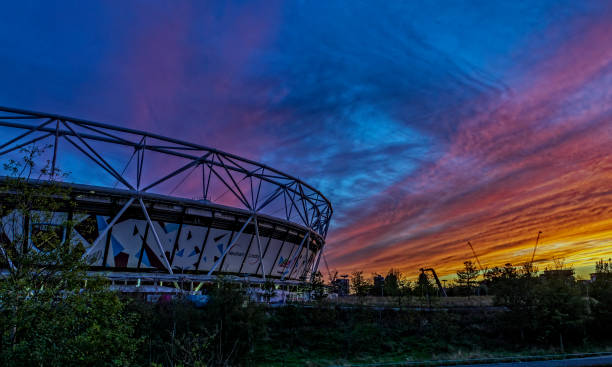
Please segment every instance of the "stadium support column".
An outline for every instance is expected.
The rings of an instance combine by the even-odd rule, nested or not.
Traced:
[[[209,275],[210,276],[220,263],[235,244],[247,226],[251,221],[255,215],[251,215],[231,242],[218,260],[217,260],[213,266],[209,271],[207,275]]]
[[[262,258],[266,258],[265,257],[268,251],[272,238],[272,236],[269,236],[266,244],[263,251]],[[255,272],[255,274],[258,274],[261,267],[261,263],[260,263],[257,268]],[[265,279],[266,275],[264,274],[262,274],[264,279]],[[275,230],[276,230],[276,225],[272,228]]]
[[[310,235],[310,230],[304,237],[301,242],[298,250],[291,261],[291,267],[289,271],[285,271],[282,276],[280,280],[284,280],[287,274],[291,274],[293,271],[295,267],[295,265],[302,250],[305,242],[309,239]]]
[[[259,254],[260,261],[260,265],[262,269],[263,278],[264,282],[266,279],[265,270],[264,266],[262,253],[261,248],[260,237],[259,233],[257,216],[255,214],[254,218],[256,235],[257,242]]]
[[[51,180],[54,180],[55,178],[56,164],[57,152],[59,133],[59,121],[57,121],[56,124],[55,134],[53,148],[52,164],[51,173]]]
[[[252,245],[255,240],[255,234],[252,234],[250,239],[249,244],[246,251],[245,252],[245,256],[243,256],[240,267],[238,271],[239,274],[243,274],[242,270],[244,266],[244,264],[248,257]]]
[[[115,224],[118,220],[134,201],[136,199],[132,197],[126,203],[117,214],[111,221],[103,231],[99,235],[94,241],[91,246],[87,251],[84,256],[86,257],[91,255],[91,253],[100,240],[104,237],[107,233]]]
[[[170,274],[173,274],[172,268],[167,258],[160,240],[158,235],[147,211],[143,201],[141,197],[138,198],[141,207],[148,223],[152,231],[157,244],[161,253],[161,255],[165,262],[165,264]]]
[[[311,271],[312,267],[312,263],[314,262],[314,254],[312,253],[311,246],[311,242],[309,239],[308,244],[307,253],[309,254],[301,275],[300,274],[300,279],[305,279],[309,271]]]
[[[311,282],[314,277],[318,269],[318,267],[323,251],[323,246],[321,246],[321,248],[319,252],[318,256],[313,268],[311,278]]]
[[[183,213],[180,220],[179,226],[172,250],[170,261],[171,265],[172,265],[174,260],[176,251],[178,250],[180,237],[183,227],[184,217],[185,213],[185,209],[183,209]]]

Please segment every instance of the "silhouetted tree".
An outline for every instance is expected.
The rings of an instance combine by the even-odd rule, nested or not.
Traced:
[[[325,298],[325,286],[322,273],[318,270],[313,276],[311,281],[310,283],[310,287],[312,291],[312,295],[315,300],[320,300],[324,298]]]
[[[401,309],[402,303],[402,299],[407,296],[411,295],[411,283],[399,270],[391,268],[388,272],[385,278],[384,287],[385,291],[385,295],[397,298],[398,305]]]
[[[366,279],[363,275],[363,271],[357,271],[352,273],[351,282],[351,287],[354,294],[361,298],[369,294],[370,290],[372,286],[371,282]]]
[[[592,312],[590,326],[590,331],[599,339],[604,339],[610,334],[609,325],[612,325],[612,259],[605,260],[601,259],[596,264],[595,268],[594,279],[589,285],[589,300]]]
[[[384,291],[385,295],[396,297],[400,292],[400,283],[401,273],[397,270],[392,269],[394,268],[390,269],[385,277],[384,284]]]
[[[595,279],[600,278],[604,278],[608,280],[612,280],[612,258],[609,258],[606,262],[604,259],[600,259],[600,260],[596,262],[594,276],[595,274]]]
[[[472,293],[475,281],[479,274],[479,271],[474,264],[470,261],[464,261],[464,270],[457,271],[457,281],[459,285],[463,287],[466,291],[466,292],[469,297]]]
[[[435,293],[435,289],[432,283],[427,275],[422,271],[419,275],[416,285],[415,290],[416,295],[420,297],[427,297],[428,299]]]

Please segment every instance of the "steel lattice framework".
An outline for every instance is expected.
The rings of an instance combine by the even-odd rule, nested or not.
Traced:
[[[171,262],[150,215],[158,197],[161,201],[179,200],[187,206],[216,208],[217,212],[230,212],[235,214],[236,229],[232,231],[233,242],[229,242],[206,274],[210,275],[217,271],[243,231],[252,232],[258,248],[260,267],[264,267],[260,234],[262,221],[285,224],[298,232],[295,242],[299,244],[299,250],[293,255],[293,260],[301,253],[304,246],[318,246],[318,251],[310,259],[302,274],[313,273],[317,269],[332,214],[332,205],[319,191],[299,179],[263,164],[212,148],[142,131],[52,114],[0,107],[0,159],[5,159],[29,146],[40,145],[48,148],[39,159],[48,163],[48,180],[59,180],[58,168],[74,167],[81,173],[60,179],[87,194],[84,185],[101,188],[101,192],[120,193],[125,199],[114,215],[109,216],[110,221],[93,242],[88,252],[92,251],[125,213],[139,208],[159,248],[163,264],[169,274],[174,274]],[[289,271],[282,274],[283,279],[294,270],[296,260]],[[265,280],[267,272],[261,268],[261,274]]]

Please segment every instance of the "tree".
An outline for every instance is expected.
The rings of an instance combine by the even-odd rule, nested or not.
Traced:
[[[612,258],[609,258],[606,262],[604,259],[600,259],[600,260],[596,262],[595,269],[595,280],[599,279],[604,280],[612,280]]]
[[[537,281],[535,288],[535,310],[537,317],[536,329],[539,337],[553,345],[558,343],[561,352],[564,353],[564,341],[571,337],[575,341],[582,341],[583,337],[581,335],[587,318],[586,309],[586,300],[581,296],[579,288],[573,278],[558,276],[542,277]]]
[[[590,327],[591,331],[595,334],[598,339],[603,339],[610,335],[609,325],[612,325],[612,259],[606,260],[602,259],[596,262],[595,269],[595,279],[589,285],[589,295],[592,299],[592,321]]]
[[[464,270],[457,271],[457,281],[460,286],[464,287],[469,297],[471,295],[473,288],[473,284],[478,276],[479,275],[479,271],[471,261],[464,261]]]
[[[384,284],[384,294],[388,296],[397,296],[400,292],[400,285],[401,271],[393,269],[390,269],[385,277]]]
[[[402,303],[402,298],[410,294],[412,289],[410,287],[411,283],[399,270],[395,269],[390,269],[385,278],[384,287],[384,291],[387,296],[395,297],[397,299],[398,305],[401,309]]]
[[[423,272],[422,271],[419,275],[416,285],[415,290],[418,296],[423,297],[427,296],[428,297],[434,293],[434,288],[428,276]]]
[[[256,340],[262,338],[265,329],[263,308],[259,304],[249,301],[243,289],[227,281],[217,282],[217,286],[212,288],[210,294],[210,300],[203,310],[205,311],[201,316],[204,320],[203,326],[210,334],[212,348],[206,365],[225,366],[236,365],[238,361],[252,353]]]
[[[87,275],[88,261],[83,258],[84,246],[70,236],[74,223],[68,214],[74,207],[69,189],[57,181],[62,177],[57,171],[50,172],[47,166],[40,168],[34,164],[45,150],[34,147],[23,151],[23,160],[12,160],[2,166],[9,177],[4,179],[0,185],[1,205],[0,256],[7,275],[0,280],[0,365],[43,365],[47,366],[129,364],[140,341],[132,337],[136,320],[135,315],[125,312],[124,304],[115,293],[109,292],[104,281]],[[51,178],[49,182],[33,186],[32,179]]]
[[[326,297],[325,290],[325,286],[322,273],[318,270],[313,276],[311,282],[309,286],[312,291],[312,295],[315,300],[320,300],[325,298]]]
[[[372,285],[363,275],[363,271],[357,271],[352,273],[351,282],[351,287],[354,294],[361,298],[369,294],[372,287]]]

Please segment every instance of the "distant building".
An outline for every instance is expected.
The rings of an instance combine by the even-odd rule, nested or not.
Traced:
[[[552,278],[561,279],[574,280],[574,270],[572,269],[563,269],[559,270],[544,270],[543,274],[541,274],[541,277],[543,278],[554,279]]]
[[[335,288],[339,297],[340,295],[341,297],[346,296],[349,294],[349,279],[347,278],[339,278],[334,280],[332,284]]]
[[[612,280],[612,273],[608,272],[597,272],[595,273],[591,273],[590,275],[590,279],[592,283],[598,279],[601,280]]]
[[[376,275],[373,280],[374,280],[373,294],[377,296],[383,296],[384,294],[384,288],[385,278],[381,275]]]

